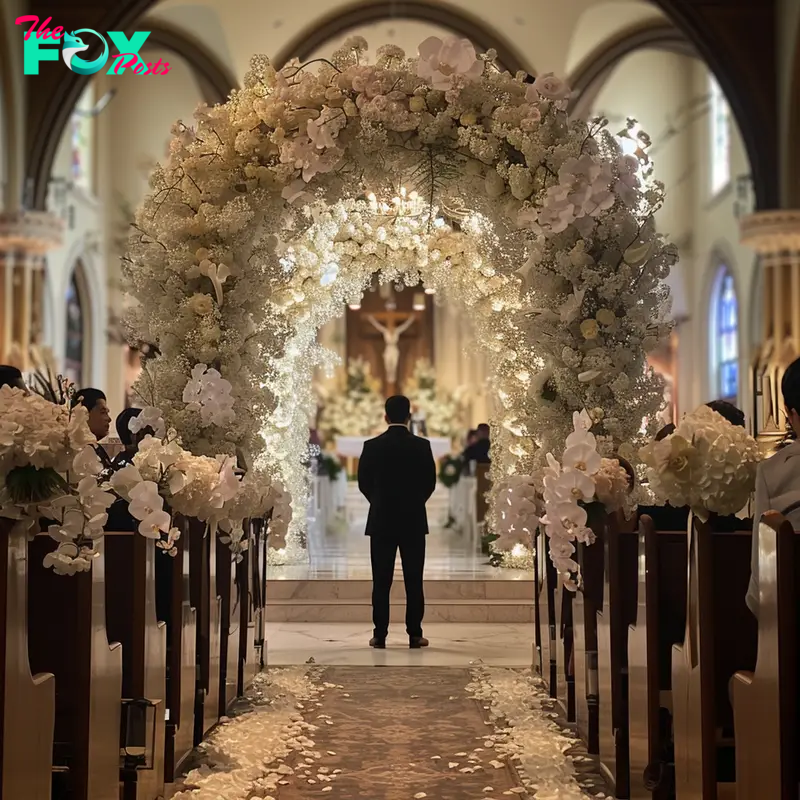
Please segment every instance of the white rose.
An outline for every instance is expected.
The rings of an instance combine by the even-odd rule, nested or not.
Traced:
[[[570,88],[566,82],[550,73],[537,77],[534,82],[533,87],[538,94],[542,97],[549,100],[563,100],[569,98],[571,92]]]
[[[199,316],[205,316],[211,314],[213,311],[213,301],[210,295],[202,293],[195,293],[190,299],[188,304],[192,311]]]

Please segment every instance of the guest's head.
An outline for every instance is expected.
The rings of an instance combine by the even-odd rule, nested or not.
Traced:
[[[123,410],[116,418],[115,425],[118,437],[127,450],[137,451],[139,444],[147,435],[155,436],[155,431],[150,427],[145,427],[135,432],[130,431],[130,422],[141,414],[141,408],[129,408]]]
[[[15,367],[6,365],[0,365],[0,387],[5,386],[27,390],[27,388],[22,377],[21,371]]]
[[[476,442],[478,437],[477,430],[475,429],[470,429],[467,434],[466,441],[466,445],[469,446]]]
[[[781,386],[787,417],[792,429],[796,435],[800,436],[800,358],[791,363],[784,374]]]
[[[723,400],[715,400],[706,404],[709,408],[718,413],[734,426],[741,427],[745,427],[745,415],[743,411],[731,403]]]
[[[388,424],[408,424],[410,417],[410,402],[408,398],[402,395],[394,395],[386,400],[385,407],[385,419]]]
[[[674,433],[676,429],[676,427],[673,423],[669,423],[661,428],[658,432],[655,437],[655,441],[661,441]]]
[[[88,424],[91,431],[98,440],[105,438],[109,433],[111,422],[111,417],[105,394],[100,390],[88,387],[78,390],[75,394],[72,401],[72,406],[83,405],[89,413]]]
[[[478,425],[477,432],[477,439],[490,439],[490,426],[486,423],[482,423]]]

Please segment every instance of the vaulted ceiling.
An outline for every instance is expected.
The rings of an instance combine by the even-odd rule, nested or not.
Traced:
[[[571,77],[579,89],[588,92],[599,75],[634,46],[664,47],[699,53],[711,67],[727,95],[743,135],[752,167],[757,200],[760,207],[774,207],[778,200],[774,0],[613,0],[491,0],[461,0],[457,3],[423,2],[419,0],[370,0],[355,4],[338,0],[306,0],[280,3],[272,0],[73,0],[58,8],[56,23],[67,29],[88,28],[99,30],[158,30],[159,45],[172,48],[190,62],[214,91],[205,94],[219,94],[226,82],[240,80],[253,53],[265,53],[278,61],[295,55],[306,58],[321,50],[328,51],[349,32],[359,32],[375,46],[402,36],[416,41],[395,41],[411,52],[420,35],[448,30],[470,38],[480,47],[494,46],[507,69],[523,68],[532,73],[553,72]],[[25,77],[27,108],[27,175],[33,180],[36,205],[43,206],[53,158],[61,132],[86,80],[66,69],[50,69]],[[26,10],[44,19],[54,13],[51,1],[31,0]],[[393,26],[398,19],[413,20],[414,25]]]

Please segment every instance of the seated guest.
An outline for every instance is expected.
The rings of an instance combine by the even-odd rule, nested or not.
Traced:
[[[722,400],[716,400],[707,403],[706,406],[722,416],[733,425],[742,428],[746,427],[745,420],[745,415],[743,411],[728,401]]]
[[[758,540],[760,519],[765,512],[772,510],[780,512],[791,522],[796,530],[800,530],[800,441],[795,440],[782,448],[774,455],[760,464],[757,471],[754,511],[751,568],[752,572],[746,600],[748,607],[757,617],[759,599],[758,576]],[[783,377],[781,388],[788,422],[794,435],[800,434],[800,358],[788,367]]]
[[[478,427],[476,432],[477,438],[471,445],[467,446],[462,454],[462,458],[465,464],[470,464],[470,462],[475,462],[479,464],[486,464],[490,463],[490,458],[489,454],[490,448],[490,429],[489,425],[485,423],[481,423]]]
[[[0,365],[0,387],[5,386],[21,389],[27,392],[27,387],[24,382],[21,371],[15,367],[6,365]]]
[[[689,511],[688,507],[677,508],[668,504],[661,506],[639,506],[639,515],[646,515],[651,517],[656,530],[667,531],[685,531],[688,525]],[[655,440],[661,441],[675,432],[676,426],[671,423],[662,428],[656,435]]]
[[[99,443],[103,439],[107,437],[110,429],[111,417],[105,394],[100,390],[93,388],[85,388],[77,391],[72,399],[72,408],[82,404],[88,411],[88,426],[97,439],[98,443],[95,448],[104,467],[111,467],[111,460],[105,450]]]
[[[144,427],[134,433],[130,430],[130,422],[141,414],[141,408],[126,408],[116,418],[115,425],[118,436],[124,447],[123,451],[113,458],[111,465],[111,471],[115,472],[132,463],[134,457],[138,451],[140,442],[148,435],[155,436],[155,431],[150,427]]]

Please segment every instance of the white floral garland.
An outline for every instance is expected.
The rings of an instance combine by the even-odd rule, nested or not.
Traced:
[[[495,487],[510,473],[529,473],[544,453],[560,449],[572,411],[590,408],[602,451],[636,447],[642,418],[654,419],[663,399],[660,381],[645,367],[644,354],[667,334],[664,279],[677,254],[657,236],[652,215],[663,199],[660,186],[640,182],[640,160],[625,156],[601,120],[592,126],[566,118],[567,86],[552,75],[528,80],[497,70],[494,52],[478,57],[469,42],[432,39],[422,44],[420,60],[408,59],[397,46],[380,47],[376,66],[365,64],[366,42],[356,37],[315,71],[294,61],[277,72],[264,56],[254,58],[244,86],[226,104],[196,111],[196,128],[176,125],[169,163],[151,176],[151,194],[139,211],[126,273],[131,292],[140,304],[131,321],[137,338],[156,343],[160,353],[138,383],[197,455],[238,452],[246,463],[259,456],[282,476],[297,506],[305,501],[305,425],[314,400],[309,383],[295,384],[288,376],[319,361],[312,342],[321,318],[313,303],[330,284],[352,292],[364,287],[358,224],[353,224],[352,244],[339,248],[324,229],[351,223],[318,205],[329,198],[343,198],[348,216],[366,192],[380,198],[379,210],[409,182],[422,200],[425,236],[419,242],[419,254],[446,253],[403,272],[403,280],[429,281],[470,307],[490,356],[499,410],[494,418],[493,473]],[[202,365],[218,371],[207,398],[214,408],[205,415],[194,382]],[[295,244],[306,254],[334,254],[339,261],[287,258]],[[521,314],[519,266],[528,309]],[[303,249],[304,236],[313,231],[317,244]],[[348,247],[360,250],[344,267]]]
[[[550,557],[557,570],[563,576],[565,587],[575,590],[578,584],[571,574],[579,572],[579,565],[572,557],[575,552],[575,543],[594,544],[595,535],[587,525],[588,515],[585,505],[594,502],[601,503],[609,513],[626,507],[634,489],[632,476],[628,475],[617,459],[603,458],[597,450],[597,438],[590,432],[593,422],[585,410],[573,415],[573,432],[567,437],[566,446],[560,463],[551,453],[546,454],[548,465],[543,472],[544,515],[540,521],[549,539]]]

